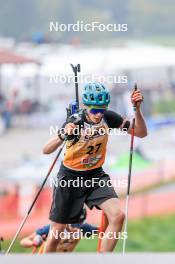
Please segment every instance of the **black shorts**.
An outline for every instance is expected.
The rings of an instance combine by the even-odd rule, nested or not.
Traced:
[[[76,171],[71,170],[67,168],[62,164],[59,171],[58,176],[57,186],[54,187],[53,195],[53,199],[50,211],[49,219],[54,222],[59,223],[71,224],[72,223],[78,223],[79,221],[82,210],[84,203],[91,209],[95,206],[97,209],[101,209],[98,207],[105,201],[112,198],[118,198],[117,194],[111,184],[109,176],[104,172],[102,168],[95,169],[84,172]]]

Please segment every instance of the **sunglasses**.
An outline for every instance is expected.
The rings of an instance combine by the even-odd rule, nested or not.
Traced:
[[[95,115],[99,113],[104,114],[104,111],[105,113],[106,109],[99,109],[91,108],[93,109],[89,109],[89,111],[90,113]]]

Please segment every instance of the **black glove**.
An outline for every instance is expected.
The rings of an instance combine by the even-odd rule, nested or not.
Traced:
[[[58,135],[60,139],[64,141],[65,140],[74,140],[75,142],[75,143],[79,140],[80,136],[81,129],[83,125],[82,116],[78,114],[75,114],[67,118],[66,122],[62,125],[61,129],[58,130]],[[75,134],[69,135],[66,134],[64,129],[65,127],[68,123],[73,123],[78,126],[77,127],[75,130]]]

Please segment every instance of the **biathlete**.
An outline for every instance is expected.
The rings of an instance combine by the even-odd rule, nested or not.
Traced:
[[[50,211],[49,219],[51,220],[51,230],[61,233],[65,228],[66,224],[71,224],[76,223],[78,219],[84,204],[85,204],[91,209],[95,207],[103,210],[107,220],[107,226],[105,232],[106,236],[102,239],[101,248],[101,252],[109,252],[113,251],[117,242],[119,232],[121,232],[125,216],[121,210],[119,204],[118,197],[113,187],[107,184],[110,180],[109,176],[103,171],[102,166],[105,160],[106,150],[108,139],[109,129],[117,128],[131,134],[131,122],[117,113],[109,110],[110,96],[109,92],[103,84],[99,83],[89,83],[84,86],[82,96],[82,100],[84,107],[80,116],[78,116],[78,124],[75,122],[77,117],[69,118],[63,126],[64,132],[60,129],[58,135],[47,142],[43,149],[43,154],[49,154],[55,151],[62,144],[65,139],[67,140],[65,154],[58,173],[58,186],[54,188],[53,195],[53,199]],[[147,135],[147,130],[143,115],[140,108],[143,98],[140,90],[132,91],[131,98],[132,105],[136,106],[135,121],[135,136],[142,138]],[[60,242],[60,238],[57,239],[53,236],[48,236],[45,252],[55,252]],[[81,182],[81,186],[74,186],[74,180]],[[114,235],[109,237],[109,233]],[[103,180],[103,186],[100,184]]]
[[[86,216],[86,212],[84,208],[81,217],[81,222],[75,224],[67,225],[66,226],[62,235],[62,238],[56,250],[56,252],[72,252],[75,248],[79,242],[81,238],[81,233],[83,238],[83,236],[89,237],[94,234],[95,236],[98,232],[98,227],[93,225],[91,225],[82,221]],[[20,242],[20,245],[25,248],[29,248],[33,247],[36,248],[40,248],[38,253],[43,253],[44,244],[47,239],[49,232],[50,228],[49,224],[37,229],[35,229],[37,230],[26,237],[22,238]]]

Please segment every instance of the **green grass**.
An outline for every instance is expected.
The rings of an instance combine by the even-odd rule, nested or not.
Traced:
[[[134,251],[139,252],[146,252],[150,251],[155,252],[153,251],[160,252],[175,252],[175,237],[174,233],[175,225],[175,215],[172,215],[164,217],[159,217],[145,218],[141,220],[133,221],[129,221],[128,228],[128,235],[129,237],[127,241],[127,251],[134,252]],[[96,251],[97,244],[97,240],[92,240],[89,242],[84,239],[79,243],[76,249],[77,252],[88,251]],[[122,251],[122,240],[120,240],[117,245],[115,251],[120,252]]]
[[[175,237],[174,233],[175,227],[175,215],[171,215],[163,217],[157,217],[145,218],[141,220],[133,221],[129,221],[128,226],[128,233],[129,237],[127,241],[127,248],[126,246],[127,251],[132,252],[136,251],[137,252],[149,252],[153,251],[158,252],[175,252]],[[76,248],[76,252],[96,252],[97,246],[97,239],[82,239]],[[18,240],[13,249],[13,252],[31,252],[31,250],[22,249],[19,245]],[[122,251],[122,240],[120,240],[117,246],[115,251],[120,252]],[[2,247],[6,249],[9,245],[9,241],[6,241]]]

